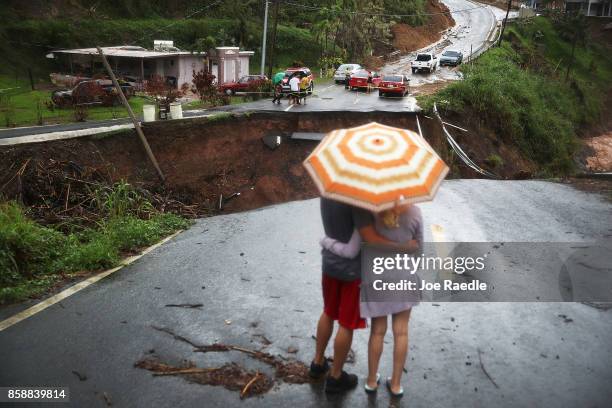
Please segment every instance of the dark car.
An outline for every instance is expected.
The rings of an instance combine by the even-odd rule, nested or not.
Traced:
[[[242,77],[236,82],[228,82],[223,84],[219,86],[219,91],[228,95],[232,95],[238,92],[246,92],[249,88],[255,84],[261,84],[265,83],[269,79],[264,75],[247,75]]]
[[[463,54],[459,51],[447,50],[441,55],[440,60],[440,66],[457,66],[461,64],[463,59]]]
[[[70,89],[58,90],[52,92],[51,99],[54,104],[58,107],[65,107],[77,105],[97,105],[110,106],[120,104],[120,99],[111,80],[98,79],[100,80],[87,80],[77,83],[74,88]],[[134,87],[127,83],[120,81],[120,85],[125,96],[129,99],[135,92]]]

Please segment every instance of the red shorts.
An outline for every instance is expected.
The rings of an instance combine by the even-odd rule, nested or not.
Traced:
[[[322,279],[322,287],[324,306],[324,313],[334,320],[338,320],[339,324],[346,328],[353,330],[366,327],[366,320],[360,317],[360,279],[348,282],[336,279],[323,274]]]

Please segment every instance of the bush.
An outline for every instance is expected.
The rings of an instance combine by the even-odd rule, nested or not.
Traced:
[[[21,299],[41,292],[60,279],[57,274],[68,274],[84,271],[94,271],[112,267],[119,263],[122,253],[131,252],[154,243],[177,230],[187,228],[191,222],[175,214],[157,212],[148,200],[126,183],[122,182],[112,187],[103,187],[96,191],[94,200],[98,210],[105,216],[95,228],[88,228],[65,235],[55,229],[39,225],[27,218],[22,208],[14,202],[0,204],[0,304]]]
[[[520,57],[506,43],[503,47],[493,49],[484,54],[473,66],[463,66],[464,80],[453,83],[433,97],[425,100],[423,106],[428,110],[434,101],[441,102],[442,108],[461,113],[473,112],[482,118],[486,124],[498,133],[502,139],[516,143],[529,158],[541,164],[546,171],[569,173],[573,167],[572,157],[577,145],[575,135],[576,112],[581,109],[571,91],[557,82],[521,69],[518,64]]]
[[[0,204],[0,286],[8,286],[27,278],[32,278],[38,275],[57,272],[54,266],[55,261],[65,253],[67,238],[61,233],[52,229],[40,226],[26,217],[19,205],[13,202]]]

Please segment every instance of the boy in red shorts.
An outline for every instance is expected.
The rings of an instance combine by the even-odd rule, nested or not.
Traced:
[[[342,392],[354,388],[357,384],[358,380],[356,375],[348,373],[342,370],[352,344],[353,330],[366,327],[366,322],[359,315],[360,289],[360,258],[349,259],[340,257],[326,250],[322,250],[322,286],[324,309],[319,319],[317,330],[315,355],[310,368],[310,375],[314,378],[320,378],[329,371],[325,386],[326,392]],[[343,242],[348,242],[355,228],[361,228],[372,222],[368,212],[337,201],[321,198],[321,213],[326,236],[336,239]],[[340,324],[334,341],[333,350],[333,362],[330,368],[324,354],[333,330],[335,319]]]

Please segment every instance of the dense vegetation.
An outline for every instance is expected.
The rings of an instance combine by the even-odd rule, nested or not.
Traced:
[[[119,183],[112,188],[99,192],[97,201],[99,213],[104,215],[95,225],[72,229],[67,233],[62,232],[57,228],[38,224],[27,216],[27,210],[14,202],[0,203],[0,304],[17,301],[43,292],[63,278],[75,276],[82,272],[99,270],[117,265],[122,254],[154,243],[170,233],[188,226],[190,222],[176,215],[155,211],[150,203],[125,183]]]
[[[502,45],[487,52],[472,65],[463,65],[464,80],[453,83],[433,97],[424,99],[422,103],[426,109],[430,109],[433,101],[437,101],[441,108],[458,113],[475,116],[498,134],[502,140],[518,145],[525,155],[540,165],[544,174],[567,174],[573,170],[573,156],[577,147],[577,133],[580,128],[599,120],[612,75],[612,62],[608,57],[608,51],[586,39],[583,19],[564,16],[554,16],[550,18],[540,17],[511,25],[506,32]],[[572,43],[575,37],[576,45],[572,60]]]
[[[111,1],[77,0],[66,2],[61,0],[24,2],[13,0],[0,10],[0,50],[4,57],[4,63],[0,63],[0,72],[19,75],[27,67],[33,68],[38,76],[45,77],[52,65],[44,56],[49,50],[60,48],[89,47],[96,45],[133,44],[151,48],[153,39],[172,39],[179,48],[195,51],[203,51],[214,45],[234,45],[256,51],[254,61],[258,61],[261,44],[264,2],[259,0],[190,1],[184,0],[119,0]],[[319,66],[321,58],[347,58],[359,61],[369,54],[377,41],[386,41],[389,36],[389,27],[393,22],[402,21],[417,25],[426,23],[425,0],[385,0],[378,2],[363,0],[313,0],[307,3],[285,0],[270,5],[270,45],[274,40],[275,15],[279,15],[273,65],[282,68],[297,60],[312,66]],[[378,17],[372,13],[386,14]]]

